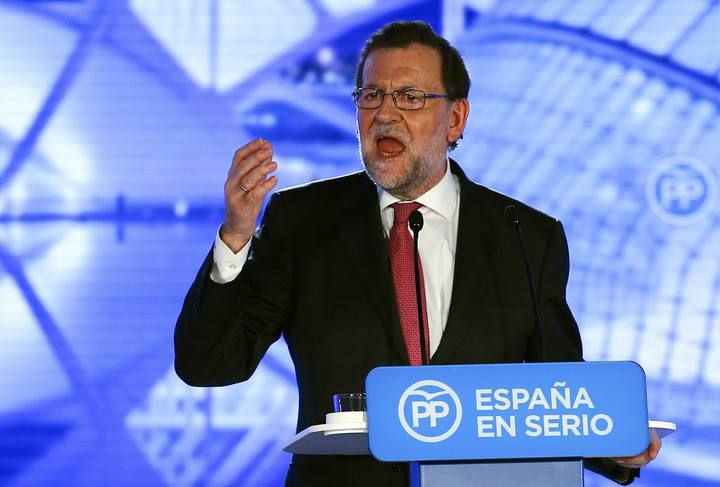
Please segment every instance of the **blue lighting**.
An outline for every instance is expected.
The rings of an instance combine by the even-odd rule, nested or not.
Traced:
[[[650,417],[677,422],[680,431],[665,440],[662,454],[634,485],[712,486],[720,484],[720,231],[718,192],[720,155],[720,2],[708,0],[610,0],[394,1],[266,0],[262,2],[132,0],[125,2],[0,2],[0,379],[0,485],[24,485],[130,485],[142,478],[142,485],[282,485],[289,458],[280,447],[294,433],[297,405],[294,371],[284,342],[273,345],[252,380],[226,388],[198,389],[184,385],[173,373],[172,330],[183,298],[223,219],[223,184],[234,150],[255,136],[273,141],[281,188],[359,169],[352,91],[356,56],[365,37],[391,19],[425,19],[460,47],[473,77],[471,121],[454,156],[475,181],[523,200],[563,220],[570,244],[571,270],[568,299],[582,330],[586,359],[636,360],[647,371]],[[606,480],[587,473],[588,487],[610,485]]]

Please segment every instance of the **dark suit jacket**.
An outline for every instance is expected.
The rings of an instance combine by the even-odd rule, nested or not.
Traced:
[[[380,365],[408,365],[393,293],[386,241],[382,230],[376,185],[362,172],[274,193],[251,247],[250,255],[240,275],[233,282],[221,285],[209,280],[213,254],[209,254],[188,294],[175,330],[176,373],[190,385],[221,386],[249,379],[269,346],[283,334],[295,365],[299,392],[298,431],[325,421],[325,414],[332,411],[332,395],[341,392],[363,392],[366,373]],[[453,160],[450,165],[460,181],[460,210],[452,298],[447,325],[431,364],[503,363],[529,361],[575,361],[583,359],[579,331],[564,297],[568,273],[568,252],[563,227],[558,221],[505,196],[471,182]],[[289,471],[288,485],[407,485],[406,465],[380,463],[368,457],[309,457],[296,455]],[[504,208],[511,203],[518,207],[527,249],[535,277],[546,353],[541,355],[525,268],[517,235],[504,218]]]

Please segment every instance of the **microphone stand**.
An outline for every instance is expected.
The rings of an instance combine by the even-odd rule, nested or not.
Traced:
[[[409,215],[409,224],[414,236],[414,269],[419,328],[420,334],[421,356],[422,364],[425,365],[429,364],[428,349],[427,343],[430,338],[425,336],[425,332],[422,299],[422,289],[420,279],[419,252],[418,244],[419,238],[419,231],[423,228],[424,222],[422,215],[417,209]]]
[[[545,361],[546,356],[544,342],[543,332],[540,317],[536,289],[529,257],[527,252],[523,236],[520,221],[518,214],[517,209],[514,205],[510,205],[505,208],[504,212],[508,223],[514,228],[519,240],[521,251],[524,261],[529,287],[533,314],[535,322],[535,327],[537,331],[540,350],[540,361]]]

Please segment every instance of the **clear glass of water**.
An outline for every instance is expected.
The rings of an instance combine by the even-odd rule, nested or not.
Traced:
[[[333,402],[334,412],[367,411],[366,397],[366,393],[341,393],[333,395]]]

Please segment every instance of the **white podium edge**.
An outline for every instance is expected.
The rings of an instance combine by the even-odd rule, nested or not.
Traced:
[[[367,422],[323,424],[311,426],[298,433],[285,443],[282,450],[290,453],[314,455],[369,455],[367,428]],[[667,421],[649,420],[649,428],[654,429],[660,438],[664,438],[677,430],[677,424]],[[334,451],[330,446],[339,446],[341,451]],[[338,436],[344,437],[341,444]],[[336,438],[326,439],[330,436],[335,436]]]
[[[673,422],[654,420],[650,420],[649,425],[650,429],[654,429],[658,435],[659,438],[663,438],[677,431],[677,425]]]

